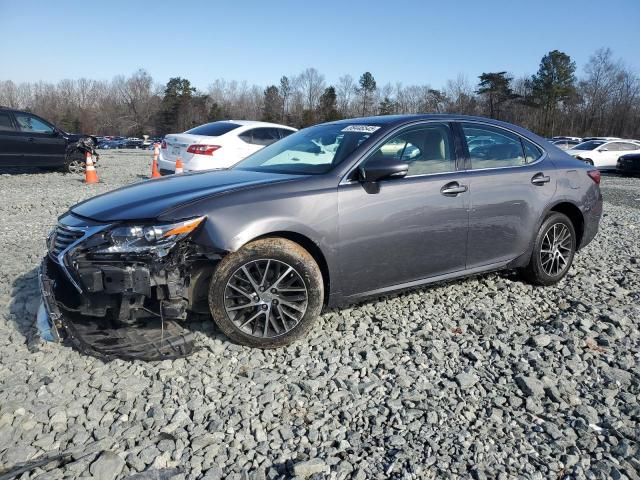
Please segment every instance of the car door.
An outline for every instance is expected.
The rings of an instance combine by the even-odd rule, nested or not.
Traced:
[[[357,179],[355,172],[342,181],[338,188],[339,247],[341,278],[340,291],[347,297],[370,293],[403,284],[462,270],[465,266],[465,252],[468,223],[468,194],[459,177],[464,173],[457,171],[457,148],[451,127],[447,123],[427,123],[405,128],[386,141],[365,159],[361,165],[373,159],[400,158],[410,164],[407,177],[380,181],[375,192]]]
[[[21,150],[21,140],[11,112],[7,111],[0,111],[0,166],[21,166],[23,163],[23,158]]]
[[[601,146],[596,149],[596,154],[593,159],[594,165],[600,168],[616,168],[617,159],[622,155],[624,150],[622,142],[610,142]]]
[[[600,148],[602,152],[602,159],[601,163],[595,165],[601,168],[617,168],[617,160],[622,156],[629,153],[636,153],[640,151],[640,145],[637,145],[631,142],[612,142]]]
[[[488,266],[503,264],[527,252],[538,223],[549,200],[555,192],[556,182],[552,163],[546,156],[542,148],[515,133],[503,128],[482,123],[462,122],[459,127],[466,145],[477,136],[491,136],[493,143],[485,146],[466,149],[467,160],[465,181],[468,185],[470,196],[469,227],[466,268],[470,270],[481,269]]]
[[[24,162],[25,166],[58,166],[63,164],[65,160],[66,150],[66,140],[52,125],[40,118],[34,115],[26,113],[15,113],[16,122],[19,128],[19,133],[18,137],[21,144],[20,148],[24,155]]]

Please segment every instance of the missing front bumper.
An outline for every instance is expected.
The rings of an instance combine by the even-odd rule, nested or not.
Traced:
[[[153,361],[180,358],[190,355],[195,350],[194,335],[173,320],[144,319],[132,324],[113,328],[102,319],[84,316],[61,309],[55,297],[56,281],[65,281],[61,279],[56,280],[51,260],[46,256],[41,263],[38,275],[42,297],[42,304],[37,317],[38,328],[43,338],[52,341],[64,341],[80,351],[107,361],[117,358],[131,360]]]

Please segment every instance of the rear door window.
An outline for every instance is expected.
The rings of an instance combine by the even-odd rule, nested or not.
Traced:
[[[524,145],[525,159],[526,163],[532,163],[539,159],[543,155],[542,150],[535,145],[531,142],[525,139],[522,139],[523,147]]]
[[[11,116],[9,112],[0,112],[0,131],[14,131],[16,130],[13,124]]]
[[[486,125],[467,123],[462,123],[461,125],[468,147],[472,169],[481,169],[520,166],[526,164],[524,150],[519,136],[506,130],[499,128]],[[486,145],[475,144],[474,140],[478,138],[488,138],[492,141]]]
[[[278,129],[272,128],[255,128],[242,133],[239,137],[244,141],[251,144],[265,146],[269,145],[280,139]]]
[[[277,129],[280,135],[280,138],[284,138],[293,133],[296,133],[292,130],[284,129]]]
[[[31,115],[18,113],[15,116],[17,122],[22,132],[31,133],[36,133],[49,134],[53,133],[53,127],[42,120],[36,117]]]

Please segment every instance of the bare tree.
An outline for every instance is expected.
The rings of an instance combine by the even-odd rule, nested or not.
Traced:
[[[317,108],[320,98],[325,88],[324,76],[319,73],[315,68],[306,68],[297,78],[297,82],[303,94],[305,101],[305,108],[309,110],[313,110]]]
[[[611,50],[604,48],[595,52],[581,72],[576,73],[575,94],[553,97],[552,111],[547,108],[547,119],[540,102],[544,89],[534,87],[531,75],[509,81],[513,100],[501,103],[500,118],[542,133],[550,127],[559,133],[575,135],[609,135],[625,137],[640,137],[640,77],[623,62],[615,58]],[[41,115],[65,129],[100,134],[151,134],[163,131],[163,115],[160,111],[166,97],[165,87],[157,85],[146,71],[140,70],[127,77],[118,75],[108,82],[84,78],[51,83],[42,81],[17,83],[10,80],[0,80],[0,104],[14,108],[26,109]],[[365,114],[396,113],[445,112],[480,115],[488,93],[477,94],[469,80],[462,74],[447,82],[442,90],[428,84],[408,85],[397,83],[367,90],[367,98],[363,105],[362,90],[351,75],[342,75],[335,85],[335,103],[332,90],[326,89],[324,76],[312,67],[299,74],[281,78],[279,91],[283,102],[277,118],[295,127],[307,126],[329,118],[347,118]],[[261,119],[265,109],[265,87],[242,81],[218,79],[212,82],[205,93],[194,90],[183,98],[172,128],[186,128],[198,123],[226,118],[247,119]],[[288,80],[288,88],[282,89],[284,79]],[[538,68],[537,78],[542,78]]]
[[[339,78],[337,83],[336,90],[338,109],[344,116],[350,116],[352,112],[352,104],[353,98],[356,92],[356,83],[352,76],[347,74]]]

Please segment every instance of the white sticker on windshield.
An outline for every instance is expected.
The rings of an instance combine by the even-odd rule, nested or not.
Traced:
[[[381,127],[377,126],[365,125],[350,125],[341,130],[343,132],[353,132],[372,133],[381,128]]]

